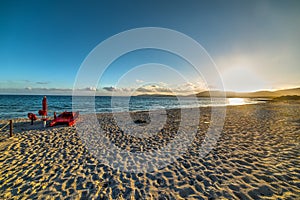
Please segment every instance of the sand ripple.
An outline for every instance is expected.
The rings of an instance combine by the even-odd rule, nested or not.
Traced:
[[[74,127],[59,127],[42,129],[38,121],[34,127],[22,120],[16,123],[16,135],[12,138],[6,138],[7,130],[1,132],[0,143],[0,199],[7,199],[108,199],[247,199],[295,199],[300,198],[300,104],[265,104],[228,107],[225,125],[221,136],[218,141],[217,146],[204,158],[199,157],[199,146],[207,129],[210,116],[209,108],[201,108],[201,116],[197,134],[187,151],[181,155],[169,165],[152,173],[132,173],[115,170],[95,159],[83,144]],[[167,133],[138,140],[123,136],[116,131],[111,131],[105,136],[120,148],[130,151],[142,151],[159,148],[171,141],[174,136],[170,130],[176,130],[176,123],[173,122],[164,128]],[[109,129],[109,123],[101,124]],[[132,165],[136,165],[134,159]],[[138,122],[143,123],[148,120]]]

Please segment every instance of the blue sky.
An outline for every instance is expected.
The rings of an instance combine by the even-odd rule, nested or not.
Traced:
[[[265,89],[276,89],[300,86],[299,76],[300,72],[299,62],[300,44],[300,1],[294,1],[0,1],[0,23],[1,27],[0,36],[0,93],[63,93],[70,92],[73,87],[77,72],[86,57],[99,43],[112,36],[126,30],[143,27],[160,27],[172,29],[183,33],[199,42],[208,52],[216,64],[223,79],[225,89],[237,91],[249,91]],[[112,64],[103,76],[97,86],[99,94],[109,94],[110,90],[124,89],[124,91],[133,90],[139,87],[148,88],[153,85],[153,81],[157,83],[155,92],[159,92],[161,87],[168,87],[177,91],[183,91],[195,92],[206,88],[202,80],[194,76],[187,63],[183,60],[166,52],[151,50],[133,52],[123,56]],[[171,66],[186,77],[187,82],[177,81],[176,77],[165,76],[167,72],[159,71],[153,75],[147,70],[128,77],[132,82],[120,81],[121,76],[138,65],[147,63],[161,63]],[[85,89],[93,91],[95,86],[86,85]]]

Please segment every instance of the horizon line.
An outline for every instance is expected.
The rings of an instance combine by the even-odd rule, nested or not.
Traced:
[[[196,93],[186,94],[163,93],[144,93],[133,95],[122,95],[102,94],[97,94],[96,95],[97,91],[82,91],[82,94],[78,95],[74,95],[77,96],[91,96],[91,94],[96,93],[92,96],[101,96],[106,97],[117,96],[122,97],[122,96],[126,97],[135,96],[187,96],[196,95],[205,92],[222,92],[226,93],[245,94],[249,94],[259,92],[274,92],[287,90],[300,89],[300,86],[296,87],[292,87],[283,89],[263,89],[252,91],[242,91],[220,90],[216,89],[210,90],[203,90]],[[68,90],[68,94],[64,93],[47,93],[47,91],[44,93],[27,93],[23,91],[19,93],[15,91],[13,92],[1,92],[0,90],[0,95],[35,95],[40,96],[38,95],[44,96],[42,95],[57,96],[72,96],[75,94],[72,94],[72,90],[68,89],[65,90]],[[21,90],[23,89],[19,89],[5,88],[5,90],[10,90],[8,89],[17,90]],[[49,89],[48,92],[51,92],[51,89]]]

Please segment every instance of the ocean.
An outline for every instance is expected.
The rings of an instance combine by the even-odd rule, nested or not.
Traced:
[[[94,111],[98,113],[109,112],[137,111],[179,108],[187,108],[203,106],[217,106],[224,105],[224,100],[216,98],[212,102],[210,98],[200,98],[196,100],[193,98],[184,97],[179,99],[176,97],[139,96],[127,97],[117,97],[103,96],[95,96],[95,107]],[[0,119],[27,118],[27,113],[31,112],[38,115],[38,111],[42,108],[42,103],[43,95],[0,95]],[[56,96],[52,95],[47,97],[48,107],[48,115],[53,115],[54,111],[58,114],[64,111],[72,111],[72,96]],[[228,98],[225,101],[225,105],[237,105],[257,103],[259,102],[254,99]],[[77,97],[82,103],[89,104],[90,97]],[[80,113],[87,113],[91,112],[90,109],[84,109],[81,105]]]

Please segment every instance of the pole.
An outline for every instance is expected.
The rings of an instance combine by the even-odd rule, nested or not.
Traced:
[[[44,96],[42,101],[42,105],[43,115],[42,117],[44,129],[46,127],[47,115],[47,100],[46,96]]]
[[[10,120],[10,137],[12,137],[13,133],[13,122],[14,121]]]
[[[43,115],[43,126],[45,129],[46,125],[46,120],[47,120],[45,115],[44,117]]]

